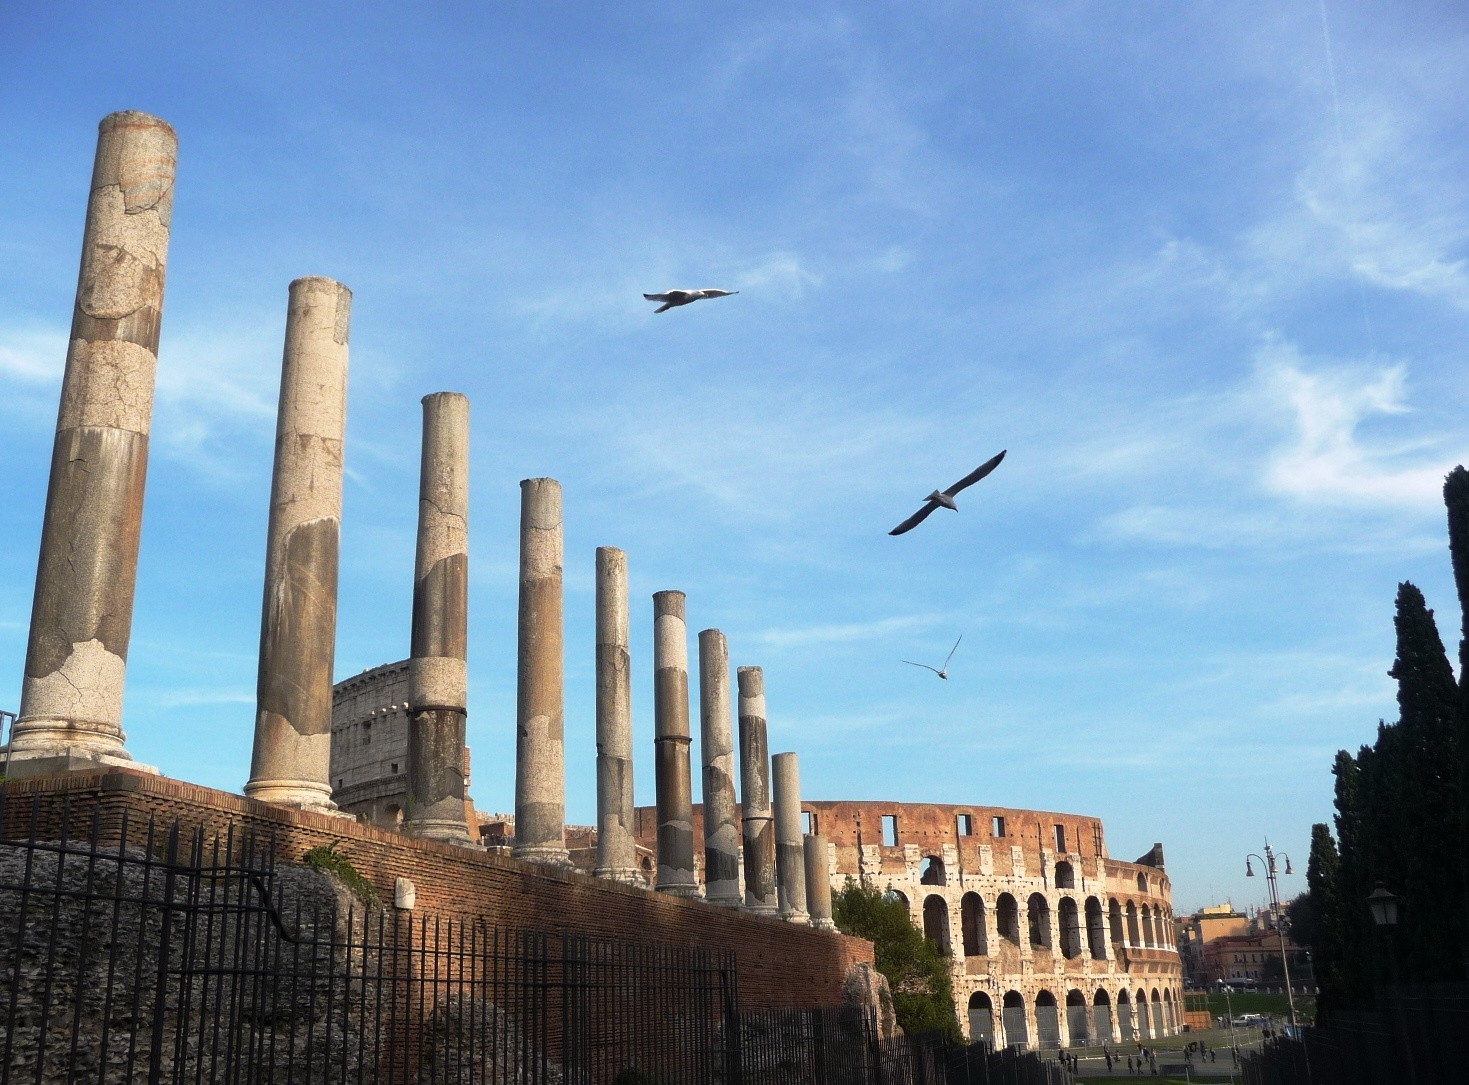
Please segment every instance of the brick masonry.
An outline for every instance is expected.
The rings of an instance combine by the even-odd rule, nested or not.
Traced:
[[[746,1009],[840,1004],[842,980],[852,964],[872,961],[872,943],[634,888],[574,872],[563,872],[476,850],[404,837],[342,818],[276,807],[251,799],[162,777],[117,771],[34,778],[8,782],[0,835],[9,840],[29,833],[35,796],[39,798],[38,836],[56,839],[68,799],[73,837],[88,833],[93,810],[101,806],[102,834],[115,833],[125,811],[132,824],[178,820],[186,831],[202,825],[208,834],[233,826],[276,836],[278,861],[297,861],[307,849],[336,841],[340,852],[391,902],[396,877],[411,878],[417,889],[416,914],[474,915],[498,926],[556,932],[569,929],[601,937],[640,942],[663,942],[737,951],[740,1003]]]

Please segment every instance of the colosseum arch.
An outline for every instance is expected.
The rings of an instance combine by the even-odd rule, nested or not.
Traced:
[[[1067,896],[1061,898],[1058,904],[1059,938],[1062,955],[1068,960],[1078,958],[1082,951],[1080,921],[1077,903],[1074,898]]]
[[[1028,900],[1027,911],[1030,946],[1050,950],[1053,946],[1050,910],[1049,904],[1042,893],[1032,893]]]
[[[925,898],[923,905],[923,927],[925,937],[935,943],[940,953],[945,956],[950,956],[952,952],[950,940],[948,905],[946,900],[938,894],[931,894]]]
[[[1075,879],[1074,870],[1070,862],[1063,860],[1056,863],[1054,871],[1054,879],[1056,888],[1063,889],[1075,888]]]
[[[1126,944],[1133,947],[1141,947],[1141,940],[1138,925],[1138,915],[1136,905],[1129,900],[1126,906],[1126,931],[1127,935]]]
[[[1113,943],[1121,946],[1125,941],[1121,906],[1115,898],[1111,898],[1109,905],[1109,918],[1110,936]]]
[[[1088,947],[1091,958],[1095,960],[1106,960],[1106,926],[1100,901],[1095,897],[1088,897],[1085,904],[1085,915]]]
[[[1136,877],[1136,883],[1138,891],[1145,894],[1149,892],[1148,881],[1145,874],[1139,873]]]
[[[1089,1026],[1089,1016],[1087,999],[1080,989],[1070,989],[1066,996],[1066,1012],[1070,1046],[1083,1046],[1088,1042]]]
[[[890,902],[896,901],[901,902],[903,906],[911,912],[911,908],[909,900],[906,894],[901,891],[889,886],[882,896],[884,900]]]
[[[1050,991],[1042,989],[1035,997],[1035,1013],[1037,1032],[1037,1043],[1040,1048],[1060,1048],[1060,1030],[1058,1006],[1054,996]]]
[[[946,885],[946,873],[943,861],[937,856],[927,856],[921,869],[920,883],[926,885],[942,886]]]
[[[1151,948],[1155,946],[1155,934],[1150,906],[1144,904],[1141,909],[1140,916],[1140,927],[1144,946]]]
[[[1120,1037],[1123,1042],[1133,1041],[1137,1038],[1136,1027],[1132,1004],[1128,991],[1125,988],[1119,991],[1117,998],[1117,1005]]]
[[[1093,1013],[1095,1036],[1096,1040],[1101,1043],[1109,1043],[1113,1035],[1112,1028],[1112,1010],[1109,996],[1105,988],[1098,988],[1093,997]]]
[[[1009,893],[1001,893],[996,901],[997,923],[998,932],[1001,939],[1018,947],[1020,943],[1020,932],[1018,916],[1018,905],[1014,896]]]
[[[1173,1034],[1177,1032],[1174,1004],[1171,989],[1165,988],[1162,993],[1165,1026],[1169,1034]]]
[[[963,949],[965,957],[988,955],[986,924],[983,899],[978,893],[970,892],[964,895],[961,901],[961,929]]]
[[[1136,993],[1134,1001],[1137,1019],[1138,1038],[1144,1040],[1152,1039],[1156,1036],[1149,1009],[1147,991],[1140,988]]]
[[[1007,1046],[1027,1047],[1029,1043],[1026,1008],[1023,996],[1017,991],[1011,990],[1004,995],[1002,1009],[1002,1022]]]
[[[1153,988],[1151,996],[1150,1016],[1156,1036],[1164,1036],[1168,1035],[1159,989]]]
[[[995,1041],[993,1007],[990,997],[982,991],[976,991],[969,997],[968,1010],[969,1036],[971,1043],[983,1042],[993,1048]]]

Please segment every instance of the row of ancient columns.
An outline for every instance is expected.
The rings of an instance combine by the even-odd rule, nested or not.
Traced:
[[[50,477],[20,711],[7,752],[9,771],[20,776],[104,764],[129,764],[121,722],[177,153],[177,137],[166,121],[125,111],[101,121]],[[268,525],[253,749],[247,795],[265,801],[331,814],[330,751],[351,291],[331,278],[307,277],[290,283]],[[408,832],[466,845],[463,769],[467,679],[469,405],[461,394],[444,392],[425,397],[409,676]],[[742,826],[735,797],[727,643],[717,629],[699,634],[707,900],[738,906],[739,846],[743,842],[747,910],[830,923],[825,840],[802,836],[797,755],[776,755],[772,797],[762,673],[757,667],[738,669]],[[517,683],[516,856],[541,863],[566,865],[561,487],[545,478],[522,481]],[[598,875],[640,881],[634,853],[630,669],[626,555],[603,547],[597,553]],[[658,890],[696,896],[685,598],[673,590],[654,596]]]

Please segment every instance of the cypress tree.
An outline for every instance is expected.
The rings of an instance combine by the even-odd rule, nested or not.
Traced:
[[[1335,1009],[1347,1004],[1348,993],[1342,966],[1350,951],[1342,935],[1342,912],[1340,859],[1328,825],[1319,823],[1312,826],[1312,841],[1307,873],[1307,881],[1312,913],[1311,947],[1314,970],[1319,990],[1317,1020],[1325,1023]]]
[[[1337,888],[1333,911],[1343,950],[1337,969],[1338,1000],[1333,1009],[1370,1007],[1373,1003],[1371,983],[1373,932],[1368,929],[1365,900],[1370,888],[1367,884],[1365,846],[1366,824],[1362,763],[1371,761],[1372,749],[1364,745],[1359,752],[1360,761],[1345,750],[1339,751],[1334,764],[1337,841],[1339,845]]]
[[[1447,513],[1450,555],[1461,612],[1461,637],[1459,649],[1459,708],[1457,722],[1457,744],[1458,824],[1461,844],[1458,867],[1461,915],[1469,919],[1469,472],[1460,464],[1446,477],[1443,492]],[[1460,938],[1457,944],[1461,946],[1460,965],[1462,975],[1469,976],[1469,940]]]

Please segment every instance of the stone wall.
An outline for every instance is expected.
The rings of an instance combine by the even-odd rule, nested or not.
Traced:
[[[224,830],[230,824],[276,834],[278,861],[294,861],[310,847],[333,842],[389,901],[398,876],[414,881],[419,912],[478,916],[499,926],[550,931],[575,930],[606,938],[734,949],[738,956],[740,1002],[745,1009],[841,1004],[843,980],[852,964],[873,959],[870,942],[755,917],[568,871],[556,870],[473,849],[414,839],[342,818],[279,807],[170,779],[118,771],[27,779],[7,784],[0,834],[13,839],[31,832],[32,796],[40,796],[38,836],[59,837],[64,803],[69,799],[72,836],[85,835],[94,809],[101,807],[103,834],[115,833],[125,812],[135,826],[153,816],[164,822],[177,818],[186,829]]]

